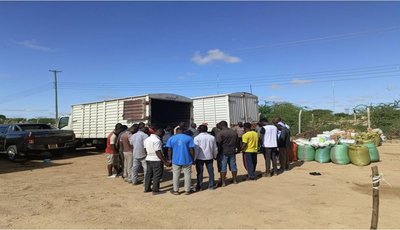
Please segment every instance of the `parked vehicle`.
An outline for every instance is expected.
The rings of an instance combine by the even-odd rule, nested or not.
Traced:
[[[124,125],[130,126],[135,123],[143,122],[148,125],[152,125],[162,127],[171,126],[175,126],[182,121],[189,125],[192,119],[192,100],[186,97],[174,94],[149,94],[141,96],[135,96],[97,102],[72,105],[70,116],[60,117],[57,128],[65,130],[73,130],[76,135],[78,146],[93,146],[100,150],[105,149],[107,136],[114,128],[116,123],[120,123]]]
[[[223,94],[191,98],[193,99],[193,117],[196,124],[208,123],[209,132],[219,121],[225,120],[230,126],[237,124],[239,121],[244,122],[251,122],[259,120],[258,97],[252,94],[244,92],[239,92],[237,93]]]
[[[60,153],[66,150],[72,150],[74,147],[75,136],[73,131],[63,130],[59,130],[47,124],[8,124],[4,125],[0,125],[0,153],[7,153],[9,160],[14,160],[20,156],[43,155],[50,155]]]

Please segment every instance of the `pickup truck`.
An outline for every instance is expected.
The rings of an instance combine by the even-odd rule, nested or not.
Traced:
[[[13,161],[19,157],[26,157],[33,156],[61,154],[63,151],[72,150],[75,148],[75,135],[73,131],[67,130],[59,130],[47,124],[7,124],[3,125],[0,125],[0,153],[7,153],[9,160]]]

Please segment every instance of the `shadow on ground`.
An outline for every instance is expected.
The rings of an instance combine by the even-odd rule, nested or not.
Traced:
[[[18,159],[16,161],[12,162],[8,160],[6,155],[0,155],[0,174],[3,174],[23,171],[30,170],[46,168],[51,167],[55,167],[72,164],[71,162],[65,163],[60,163],[56,161],[60,160],[74,158],[86,156],[91,155],[95,155],[102,154],[102,152],[99,152],[94,149],[77,149],[76,151],[72,152],[65,153],[61,156],[53,156],[48,160],[49,157],[44,156],[36,157],[33,156],[28,158]]]

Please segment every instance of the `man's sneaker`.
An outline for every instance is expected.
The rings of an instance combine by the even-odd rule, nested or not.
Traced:
[[[109,178],[116,178],[116,175],[114,173],[113,175],[106,177]]]

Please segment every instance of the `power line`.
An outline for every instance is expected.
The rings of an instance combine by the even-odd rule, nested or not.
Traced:
[[[231,76],[227,78],[219,78],[219,80],[225,83],[230,82],[236,83],[241,82],[246,83],[251,79],[252,81],[257,80],[266,80],[270,81],[277,80],[291,80],[294,78],[310,79],[313,77],[323,78],[323,77],[327,78],[339,76],[352,76],[355,74],[380,74],[390,72],[396,72],[400,71],[400,64],[394,64],[392,65],[387,65],[377,66],[358,68],[353,68],[337,70],[331,70],[314,72],[296,73],[290,73],[269,75],[247,76],[235,77]],[[120,83],[110,82],[97,83],[89,82],[86,83],[82,82],[61,82],[59,83],[65,86],[71,86],[82,85],[87,84],[93,86],[101,86],[105,85],[112,86],[121,86],[138,87],[142,88],[143,87],[136,82],[118,82]],[[178,85],[187,86],[188,83],[193,84],[201,84],[208,85],[209,82],[202,80],[196,80],[194,81],[181,81],[177,82],[165,81],[166,82],[158,81],[140,81],[141,84],[154,84],[162,86],[176,86]]]
[[[51,90],[51,87],[52,83],[47,82],[47,83],[27,89],[16,92],[5,96],[0,99],[0,104],[4,104],[5,103],[10,102],[23,98],[30,97],[30,96],[38,94]]]
[[[383,68],[381,67],[373,69],[369,67],[355,71],[342,70],[313,72],[300,74],[291,74],[269,75],[272,76],[287,76],[285,77],[275,77],[277,78],[268,77],[258,78],[252,77],[236,79],[230,78],[219,83],[217,88],[220,87],[236,86],[240,84],[250,84],[248,83],[257,84],[292,84],[294,79],[303,80],[308,80],[314,82],[327,79],[331,82],[333,78],[338,81],[346,80],[347,78],[356,79],[368,78],[372,75],[377,75],[371,77],[377,78],[383,75],[400,73],[400,69],[397,64]],[[144,83],[138,84],[136,82],[132,83],[124,82],[126,83],[92,83],[70,82],[62,82],[60,87],[67,89],[75,88],[76,89],[82,88],[87,89],[97,89],[108,88],[112,89],[125,88],[140,89]],[[200,82],[193,81],[177,82],[166,82],[165,84],[161,82],[152,82],[152,88],[163,88],[173,89],[185,86],[185,88],[210,88],[210,83],[204,80]],[[299,76],[297,77],[289,77],[291,76]]]
[[[399,64],[394,64],[390,65],[386,65],[367,67],[335,70],[312,72],[296,74],[288,74],[266,75],[263,77],[252,77],[236,79],[231,78],[227,78],[218,85],[218,87],[226,89],[241,89],[250,83],[252,88],[266,87],[271,84],[288,85],[292,85],[293,84],[291,76],[301,76],[300,79],[307,80],[314,84],[332,82],[333,78],[336,82],[379,78],[400,77],[400,71]],[[80,90],[119,89],[143,89],[144,82],[124,83],[93,83],[71,82],[59,82],[58,88],[69,90]],[[191,82],[173,83],[169,85],[156,82],[151,82],[155,84],[151,88],[151,90],[167,89],[168,90],[180,90],[185,89],[192,90],[199,89],[197,90],[210,89],[217,90],[218,88],[204,80],[195,85],[191,80]],[[1,104],[20,99],[29,97],[33,95],[45,92],[51,90],[52,83],[47,82],[47,83],[11,94],[1,98],[0,103]]]
[[[257,46],[238,49],[227,51],[230,52],[236,52],[234,51],[243,52],[252,51],[256,50],[273,48],[282,47],[293,46],[305,44],[309,44],[313,42],[324,41],[330,41],[347,39],[360,36],[369,34],[400,30],[400,26],[391,26],[393,27],[388,27],[370,30],[361,31],[349,33],[319,37],[305,39],[286,42],[277,43],[269,45],[263,45]]]
[[[134,88],[127,86],[105,86],[101,87],[81,86],[77,86],[73,87],[62,87],[63,89],[70,90],[89,90],[112,89],[116,90],[121,89],[143,89],[143,87]],[[390,74],[392,75],[367,76],[363,76],[353,77],[342,79],[334,79],[337,81],[348,81],[355,80],[372,79],[390,77],[400,77],[400,74]],[[201,90],[206,89],[218,89],[218,88],[209,84],[208,86],[199,85],[191,86],[187,86],[183,89],[188,90],[193,90],[197,89]],[[170,87],[167,88],[163,86],[152,86],[151,88],[152,90],[159,89],[166,90],[164,89],[173,90],[182,90],[182,86]],[[318,79],[308,82],[313,84],[317,83],[332,82],[332,79]],[[239,88],[243,88],[243,84],[236,84],[234,85],[224,85],[223,88],[226,89]],[[277,84],[282,85],[293,85],[294,83],[290,81],[280,82],[276,82]],[[266,87],[267,84],[258,83],[251,86],[254,88],[259,87]],[[222,88],[221,85],[218,87]]]

